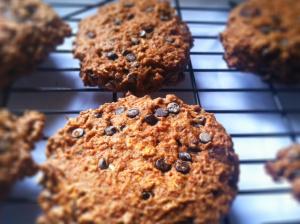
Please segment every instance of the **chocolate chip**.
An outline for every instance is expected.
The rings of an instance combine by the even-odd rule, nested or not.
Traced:
[[[130,8],[134,6],[134,3],[132,2],[126,2],[122,5],[125,6],[123,7]]]
[[[192,147],[188,147],[187,152],[190,153],[199,153],[201,151],[198,147],[194,146]]]
[[[132,53],[129,53],[125,56],[128,62],[134,62],[136,60],[136,56]]]
[[[199,136],[200,141],[203,143],[207,143],[211,141],[211,135],[210,134],[206,132],[202,132]]]
[[[273,28],[269,25],[264,25],[259,28],[260,32],[266,35],[270,33],[271,33],[272,29]]]
[[[120,107],[115,110],[115,114],[118,115],[122,114],[125,110],[125,107]]]
[[[152,114],[148,114],[150,115],[146,115],[144,119],[144,121],[150,125],[152,125],[152,126],[156,124],[158,121],[158,119]]]
[[[127,116],[131,118],[133,118],[139,115],[139,113],[140,113],[138,109],[134,108],[135,109],[129,109],[127,112]]]
[[[101,158],[98,163],[98,165],[99,169],[104,170],[102,169],[107,169],[109,166],[108,162],[105,160],[107,159]]]
[[[138,38],[133,38],[135,37],[131,38],[131,44],[136,45],[138,45],[140,42]]]
[[[144,28],[144,30],[148,33],[149,33],[153,32],[154,28],[152,25],[150,25]]]
[[[118,55],[116,53],[112,52],[108,52],[106,56],[109,60],[114,60],[118,59]]]
[[[148,191],[143,191],[141,195],[141,198],[144,200],[148,200],[152,195],[153,197],[153,193]]]
[[[134,73],[129,73],[127,77],[129,83],[134,84],[136,83],[137,79],[136,74]]]
[[[110,136],[114,135],[117,131],[117,130],[114,126],[110,126],[106,128],[105,129],[105,134],[109,136]]]
[[[37,10],[38,6],[34,4],[30,4],[25,7],[27,12],[28,12],[29,15],[33,15]]]
[[[167,106],[167,110],[168,108],[169,113],[178,114],[180,110],[180,107],[177,103],[173,102],[171,104],[170,102]]]
[[[165,38],[165,41],[170,44],[174,43],[175,39],[174,41],[174,38],[168,36],[168,37]]]
[[[134,18],[136,16],[133,14],[128,14],[127,16],[127,20],[130,20]]]
[[[203,116],[195,118],[192,120],[192,124],[195,128],[196,127],[204,126],[206,121],[206,118]]]
[[[78,138],[82,137],[85,133],[84,129],[80,128],[76,128],[76,129],[72,131],[72,137],[74,138]]]
[[[146,8],[145,11],[146,13],[150,13],[154,11],[154,7],[152,6],[150,6]]]
[[[163,172],[167,172],[171,169],[171,165],[166,163],[164,159],[162,158],[160,159],[158,159],[155,163],[155,167],[161,171]]]
[[[190,161],[191,163],[192,159],[192,158],[190,154],[186,152],[179,152],[178,157],[180,160],[185,161]]]
[[[250,6],[246,6],[242,8],[240,12],[240,15],[247,18],[252,18],[260,15],[261,13],[259,9],[257,8],[255,8]]]
[[[175,169],[179,172],[185,174],[189,173],[190,169],[190,167],[189,163],[185,161],[177,160],[175,164]]]
[[[98,112],[95,112],[94,115],[95,118],[101,118],[102,117],[102,113]]]
[[[168,111],[165,109],[161,108],[157,108],[155,111],[155,116],[158,117],[167,117],[168,115]]]
[[[145,30],[141,30],[139,34],[140,37],[145,38],[147,36],[147,32]]]
[[[117,26],[122,24],[122,20],[118,18],[115,18],[114,20],[114,24],[117,25]]]
[[[93,31],[88,31],[86,35],[87,35],[88,38],[93,39],[97,36],[96,35]]]

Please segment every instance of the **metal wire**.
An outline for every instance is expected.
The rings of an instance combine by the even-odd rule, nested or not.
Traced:
[[[190,59],[186,71],[189,75],[192,85],[188,88],[163,88],[159,92],[189,92],[193,93],[194,101],[201,106],[199,92],[266,92],[271,93],[276,107],[273,109],[265,109],[211,110],[209,112],[217,113],[244,114],[279,114],[288,129],[286,131],[278,132],[256,133],[237,133],[230,135],[234,138],[240,138],[289,137],[293,143],[300,135],[300,131],[295,131],[292,127],[292,122],[288,115],[291,114],[300,114],[300,109],[285,109],[282,105],[281,99],[277,96],[281,93],[300,93],[300,88],[275,87],[271,82],[267,87],[259,88],[228,88],[224,89],[198,88],[196,82],[197,72],[217,72],[221,73],[228,72],[237,72],[237,69],[226,69],[212,68],[208,69],[200,68],[194,69]],[[102,88],[94,88],[90,87],[84,88],[43,87],[38,86],[33,88],[13,87],[9,87],[2,92],[2,97],[1,106],[5,108],[8,104],[11,93],[27,93],[27,92],[39,94],[50,92],[110,92]],[[70,2],[66,3],[55,1],[51,2],[51,6],[64,8],[73,7],[79,7],[80,9],[68,14],[63,17],[65,21],[78,23],[81,20],[73,17],[77,15],[105,4],[112,0],[106,0],[95,4],[75,3]],[[178,15],[182,17],[182,10],[199,11],[207,11],[228,12],[231,8],[221,7],[182,7],[179,0],[175,0],[175,7],[178,11]],[[267,189],[259,190],[255,189],[245,190],[240,190],[238,195],[254,195],[277,194],[287,193],[291,189],[284,188],[276,189]],[[43,73],[52,72],[62,72],[66,71],[79,72],[79,68],[69,67],[71,68],[39,67],[38,71]],[[48,115],[55,115],[78,114],[81,110],[42,110],[42,112]],[[227,21],[185,21],[189,24],[203,25],[225,25]],[[5,203],[35,203],[37,202],[21,198],[10,198]],[[190,55],[223,55],[223,52],[199,51],[193,51]],[[268,160],[262,159],[254,160],[241,160],[240,164],[263,164]],[[193,35],[193,39],[218,39],[217,35]],[[64,50],[56,50],[55,53],[60,54],[72,54],[71,48]],[[112,101],[118,100],[118,93],[112,93]],[[225,217],[224,223],[230,223],[229,217]],[[43,140],[47,140],[49,136],[45,136]],[[13,111],[19,114],[23,111]]]

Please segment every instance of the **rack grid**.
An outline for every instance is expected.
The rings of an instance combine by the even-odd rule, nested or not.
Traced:
[[[247,74],[227,67],[223,59],[223,50],[217,34],[224,29],[231,4],[225,0],[173,0],[172,4],[177,10],[178,14],[190,27],[194,40],[194,46],[191,52],[185,80],[175,87],[165,87],[151,96],[163,96],[168,93],[174,93],[187,102],[202,105],[207,111],[215,113],[218,120],[222,123],[233,138],[236,151],[240,156],[241,173],[239,186],[240,190],[229,215],[223,219],[222,223],[300,223],[300,207],[290,194],[290,186],[285,182],[276,184],[264,173],[263,164],[274,157],[277,150],[282,147],[300,141],[300,86],[287,86],[271,83],[266,83],[254,74]],[[0,93],[1,101],[1,106],[6,107],[19,114],[26,109],[36,109],[47,114],[47,123],[43,139],[38,143],[33,157],[39,162],[45,161],[44,152],[47,138],[54,133],[66,123],[65,117],[76,116],[80,111],[90,108],[95,108],[106,102],[115,101],[124,94],[120,93],[112,93],[102,88],[84,87],[79,77],[79,62],[72,57],[72,42],[77,31],[77,26],[81,19],[96,12],[97,8],[112,1],[110,0],[95,1],[91,0],[45,0],[73,27],[73,35],[54,51],[33,75],[20,79],[13,85]],[[40,211],[36,201],[40,188],[37,184],[37,176],[17,183],[8,199],[0,204],[0,223],[33,223]]]

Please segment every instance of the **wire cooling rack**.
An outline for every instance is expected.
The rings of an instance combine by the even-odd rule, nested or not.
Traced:
[[[268,160],[274,158],[276,151],[280,148],[300,140],[300,86],[289,87],[270,83],[264,83],[260,78],[253,74],[246,74],[233,69],[228,69],[223,59],[223,49],[217,35],[224,29],[230,8],[229,2],[225,0],[174,0],[173,5],[177,10],[179,15],[190,26],[194,39],[194,46],[191,52],[190,62],[186,71],[186,79],[178,85],[173,87],[167,87],[151,95],[155,96],[163,96],[168,93],[174,93],[180,97],[188,103],[200,104],[208,111],[215,113],[217,118],[226,128],[233,138],[236,151],[240,157],[241,175],[239,185],[240,190],[230,213],[222,222],[227,223],[251,224],[262,223],[300,223],[300,205],[290,196],[290,187],[286,182],[274,183],[266,174],[264,170],[264,163]],[[124,94],[118,93],[112,93],[102,88],[84,87],[79,77],[79,62],[72,57],[72,42],[77,31],[77,24],[83,18],[96,12],[97,8],[110,1],[81,0],[46,0],[71,26],[73,30],[73,36],[65,40],[65,43],[57,48],[33,75],[19,79],[14,85],[0,94],[2,106],[6,107],[16,112],[21,112],[27,109],[37,109],[47,114],[47,125],[44,133],[45,137],[36,145],[36,149],[33,154],[36,161],[40,163],[45,160],[44,154],[47,137],[53,134],[66,123],[66,117],[76,116],[80,111],[90,108],[95,108],[106,102],[115,101]],[[37,177],[24,179],[17,183],[8,199],[0,204],[0,224],[33,223],[40,212],[36,200],[41,189],[37,184]]]

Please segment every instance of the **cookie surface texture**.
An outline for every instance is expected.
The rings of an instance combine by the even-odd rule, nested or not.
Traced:
[[[218,223],[223,216],[228,213],[230,206],[237,192],[237,184],[239,171],[237,155],[233,151],[231,138],[216,120],[213,114],[207,113],[198,106],[187,105],[174,95],[168,95],[164,98],[151,99],[148,95],[140,99],[131,95],[112,103],[105,104],[98,109],[81,112],[77,118],[70,119],[65,127],[49,140],[47,148],[47,161],[42,167],[44,174],[42,182],[45,189],[41,194],[39,201],[44,213],[39,219],[39,223],[140,223],[144,224],[157,223]]]
[[[62,43],[64,37],[70,35],[71,31],[68,25],[64,23],[52,9],[41,1],[39,0],[2,0],[0,3],[0,64],[1,68],[0,75],[0,87],[4,87],[6,86],[17,77],[29,72],[41,61],[47,56],[49,52],[55,48],[58,44]]]
[[[162,87],[163,85],[176,83],[182,78],[184,70],[189,60],[189,51],[192,45],[192,39],[191,34],[186,24],[182,22],[176,14],[175,9],[171,8],[168,2],[164,1],[150,0],[135,0],[129,1],[121,0],[121,1],[101,7],[96,15],[90,17],[82,21],[79,26],[79,31],[75,42],[74,55],[81,61],[81,77],[85,85],[90,86],[100,86],[113,91],[130,91],[135,94],[140,95],[154,91]]]
[[[30,153],[34,146],[34,144],[41,136],[42,131],[44,124],[45,119],[43,115],[39,113],[34,111],[30,111],[26,112],[20,117],[13,115],[6,110],[1,109],[0,112],[0,190],[0,197],[5,196],[12,184],[19,179],[34,174],[36,170],[36,166],[35,166]]]
[[[266,169],[267,171],[272,177],[275,181],[279,181],[283,179],[289,181],[292,185],[294,197],[300,201],[300,146],[299,144],[295,144],[283,149],[278,152],[275,160],[266,164]]]
[[[253,72],[260,74],[265,80],[274,80],[278,82],[291,83],[300,81],[300,17],[299,13],[300,9],[300,1],[296,0],[250,0],[241,4],[231,12],[226,29],[221,35],[221,40],[225,49],[225,59],[230,67],[236,68],[241,70]]]

